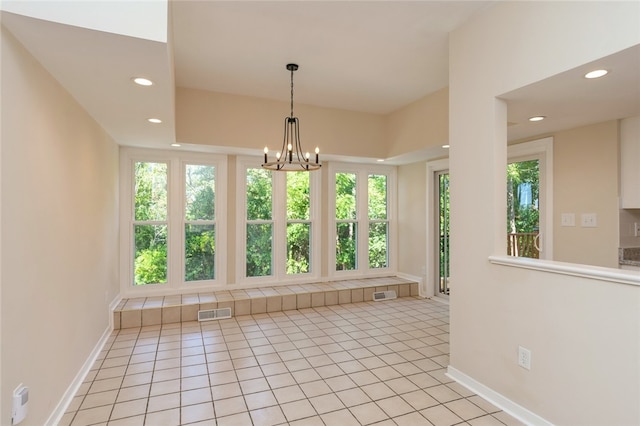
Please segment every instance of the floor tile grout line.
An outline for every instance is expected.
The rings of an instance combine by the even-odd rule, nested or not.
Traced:
[[[336,355],[331,361],[330,365],[341,370],[347,377],[349,373],[342,367],[344,362],[358,361],[360,359],[350,352],[357,349],[366,349],[372,346],[367,346],[363,345],[359,347],[352,346],[351,342],[357,342],[358,338],[354,336],[349,336],[349,332],[337,332],[344,325],[339,322],[344,321],[349,324],[354,315],[338,307],[336,310],[331,307],[323,307],[319,309],[312,309],[300,315],[296,314],[296,318],[286,318],[287,322],[295,324],[278,325],[279,331],[285,335],[287,331],[302,334],[296,338],[288,338],[272,344],[267,335],[264,331],[273,329],[272,327],[261,329],[259,334],[253,335],[248,334],[258,330],[260,321],[252,320],[243,322],[235,321],[233,326],[219,328],[220,336],[224,341],[229,343],[242,341],[244,343],[234,345],[235,350],[244,348],[250,350],[251,356],[256,364],[252,367],[236,367],[232,360],[246,358],[239,352],[237,357],[231,358],[231,350],[228,346],[225,349],[230,361],[235,375],[236,383],[240,384],[240,379],[235,372],[244,368],[249,368],[258,367],[267,383],[268,388],[272,392],[279,388],[274,386],[266,379],[270,377],[264,367],[267,363],[259,363],[257,359],[259,352],[255,350],[257,347],[278,345],[282,343],[289,343],[289,347],[282,348],[274,347],[274,352],[267,352],[270,354],[276,354],[279,360],[286,365],[286,361],[292,361],[303,359],[308,363],[308,368],[298,368],[291,370],[287,366],[287,372],[293,377],[297,387],[306,382],[298,382],[298,379],[292,374],[298,371],[311,370],[318,374],[317,370],[318,366],[312,364],[308,361],[311,351],[305,351],[306,349],[315,348],[319,346],[306,345],[305,340],[312,342],[319,337],[316,335],[312,336],[308,334],[309,330],[305,330],[301,325],[301,322],[295,320],[312,321],[315,319],[321,318],[324,323],[322,327],[314,331],[322,331],[325,337],[329,337],[336,346],[333,351],[323,351],[325,356],[339,353],[351,356],[353,359],[348,361],[342,360]],[[364,358],[378,358],[383,362],[385,367],[389,367],[397,373],[400,374],[400,378],[408,378],[410,375],[398,369],[402,365],[411,365],[422,370],[422,373],[431,375],[432,377],[441,384],[418,388],[424,390],[434,386],[445,386],[453,392],[457,392],[449,386],[452,382],[442,382],[432,374],[432,372],[441,371],[446,367],[431,358],[448,357],[448,353],[443,352],[442,355],[431,355],[421,352],[418,358],[409,358],[402,353],[412,350],[428,348],[445,344],[448,345],[448,339],[439,343],[435,342],[427,343],[423,340],[432,337],[448,334],[448,330],[444,329],[440,329],[437,334],[417,336],[411,334],[412,329],[406,328],[402,329],[403,321],[394,321],[395,315],[400,309],[391,309],[384,313],[390,317],[384,318],[389,323],[389,327],[382,327],[379,323],[376,328],[385,329],[387,333],[399,333],[384,339],[380,339],[378,334],[369,334],[369,339],[390,350],[390,352],[377,354],[368,351],[374,355]],[[184,361],[186,356],[185,350],[193,346],[183,346],[185,339],[183,335],[186,332],[193,334],[193,324],[188,326],[184,325],[179,326],[181,334],[179,356],[180,387],[181,393],[183,390],[182,385]],[[202,352],[202,362],[207,375],[207,380],[211,392],[212,388],[210,362],[207,356],[207,351],[205,341],[203,324],[198,324],[198,339],[200,339],[200,345]],[[500,410],[491,412],[487,411],[473,402],[470,398],[477,395],[460,395],[460,398],[456,398],[442,403],[438,402],[438,405],[444,405],[446,409],[456,415],[457,413],[445,405],[455,401],[464,400],[481,410],[484,414],[469,418],[464,423],[479,417],[490,416],[500,422],[500,420],[493,415],[501,412]],[[131,366],[139,363],[148,362],[141,360],[145,357],[141,357],[139,362],[134,362],[134,356],[145,353],[136,354],[138,345],[142,336],[142,329],[137,329],[135,342],[128,357],[125,372],[125,376]],[[431,370],[424,370],[415,363],[424,360],[429,360],[438,364],[440,368]],[[400,397],[410,406],[412,405],[402,397],[407,393],[391,388],[393,395],[383,399],[371,400],[378,406],[377,401],[395,397]],[[340,399],[336,394],[344,389],[338,389],[334,391],[327,381],[336,376],[328,376],[324,377],[320,376],[321,381],[332,391],[329,393],[334,395]],[[108,350],[100,361],[100,368],[94,369],[96,373],[91,380],[92,383],[97,380],[99,371],[103,368],[108,355]],[[285,352],[295,350],[300,352],[295,357],[285,361],[280,355],[284,349]],[[156,350],[153,361],[154,362],[152,370],[155,374],[161,334],[156,339]],[[257,343],[255,346],[250,342],[254,338],[264,338],[266,343],[262,344]],[[362,385],[353,382],[354,387],[345,388],[345,390],[352,389],[362,389]],[[118,340],[115,334],[110,346],[113,347]],[[365,370],[355,370],[358,371],[371,371],[372,369],[364,364]],[[379,383],[386,383],[388,380],[377,378]],[[89,394],[90,386],[83,395],[83,399]],[[189,352],[189,356],[198,356],[197,352]],[[280,411],[284,415],[281,405],[278,401],[277,405]],[[366,312],[360,312],[360,317],[367,317]],[[407,414],[416,412],[421,415],[420,410],[415,409]],[[318,417],[322,418],[320,413],[312,406]],[[392,419],[403,415],[391,417],[380,407],[387,416]],[[397,356],[397,360],[390,359],[392,354]],[[243,340],[237,338],[239,333],[242,333]],[[272,324],[278,322],[270,316]],[[304,400],[309,402],[309,397],[305,394]],[[119,392],[123,389],[122,382],[117,392]],[[444,326],[448,328],[448,323],[443,323],[440,327]],[[422,342],[426,346],[418,346],[418,342]],[[346,409],[351,408],[346,406],[345,402],[341,401]],[[325,330],[331,330],[330,334],[324,333]],[[192,364],[190,361],[189,366],[195,366],[200,364]],[[149,401],[150,393],[147,399],[147,410]],[[214,407],[213,395],[211,395],[211,400]],[[224,337],[237,336],[230,339]],[[426,312],[432,313],[432,310],[426,310]],[[414,344],[407,344],[410,340]],[[418,313],[421,315],[426,315],[426,313]],[[431,323],[432,328],[437,328]],[[414,319],[404,323],[415,321]],[[74,416],[79,410],[80,404]],[[214,418],[217,416],[214,411]],[[359,327],[352,326],[356,329]],[[255,316],[247,316],[252,318]],[[241,395],[245,395],[243,391]],[[308,417],[316,417],[311,415]],[[323,414],[334,412],[332,411]],[[358,405],[351,405],[354,407]]]
[[[120,381],[120,385],[116,393],[116,397],[112,406],[108,417],[107,418],[107,423],[111,422],[110,421],[116,406],[118,397],[122,388],[122,385],[126,376],[126,372],[131,364],[131,359],[135,351],[135,342],[132,347],[131,354],[129,354],[129,358],[124,372],[122,380]],[[137,344],[141,330],[138,330],[136,340],[135,338]]]

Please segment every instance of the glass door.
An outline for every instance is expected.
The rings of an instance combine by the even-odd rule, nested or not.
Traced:
[[[447,296],[450,294],[449,279],[449,244],[450,228],[449,177],[449,171],[437,171],[435,182],[437,186],[435,193],[437,198],[437,214],[436,212],[438,246],[437,259],[437,275],[436,284],[439,295]]]
[[[511,256],[534,258],[540,258],[540,159],[531,159],[527,160],[510,162],[507,167],[507,254]]]

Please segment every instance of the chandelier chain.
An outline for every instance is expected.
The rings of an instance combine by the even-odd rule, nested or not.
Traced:
[[[293,78],[294,70],[295,69],[291,68],[291,101],[290,106],[291,110],[290,115],[293,119],[294,116],[293,107],[294,87]]]

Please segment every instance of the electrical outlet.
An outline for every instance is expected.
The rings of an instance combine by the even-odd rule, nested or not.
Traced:
[[[518,365],[523,368],[529,370],[531,369],[531,351],[519,345],[518,350]]]

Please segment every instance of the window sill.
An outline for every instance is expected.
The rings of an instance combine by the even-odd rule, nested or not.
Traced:
[[[574,276],[610,282],[620,284],[640,286],[640,272],[593,266],[561,262],[508,256],[489,256],[489,261],[493,264],[534,270],[558,274]]]

